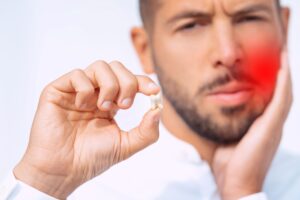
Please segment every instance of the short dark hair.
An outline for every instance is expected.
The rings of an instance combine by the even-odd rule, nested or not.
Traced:
[[[159,6],[161,2],[159,1],[161,0],[139,0],[139,9],[141,18],[143,23],[145,27],[148,27],[152,25],[154,21],[154,18],[155,10],[158,9]],[[276,0],[277,7],[279,8],[281,7],[280,0]]]
[[[140,16],[143,23],[145,27],[148,27],[153,24],[154,20],[154,15],[156,10],[157,10],[160,3],[160,1],[158,0],[139,0],[139,6]]]

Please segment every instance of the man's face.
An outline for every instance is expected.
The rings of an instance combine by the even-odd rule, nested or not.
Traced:
[[[279,66],[281,49],[284,42],[283,33],[278,9],[274,0],[161,0],[161,6],[156,12],[151,42],[154,63],[165,96],[189,127],[201,136],[205,137],[218,143],[231,143],[240,140],[253,122],[265,109],[272,96]]]

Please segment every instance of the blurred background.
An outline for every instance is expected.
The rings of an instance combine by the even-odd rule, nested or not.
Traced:
[[[119,60],[136,74],[143,74],[131,43],[129,33],[131,26],[140,25],[137,0],[112,0],[108,1],[102,0],[42,0],[12,0],[8,1],[0,0],[0,180],[11,171],[24,152],[28,141],[32,121],[41,91],[46,84],[63,74],[75,68],[83,68],[99,58],[108,61]],[[300,116],[300,58],[299,54],[300,48],[300,1],[290,0],[285,0],[283,5],[288,5],[292,10],[289,41],[290,59],[294,84],[294,104],[285,127],[285,131],[282,143],[282,147],[300,154],[300,132],[298,128]],[[140,118],[150,105],[148,98],[138,95],[134,106],[131,110],[118,114],[118,120],[122,128],[129,129],[138,124]]]

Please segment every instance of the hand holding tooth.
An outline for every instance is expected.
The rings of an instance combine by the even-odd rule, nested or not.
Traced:
[[[102,173],[113,165],[127,158],[151,144],[158,139],[158,127],[160,116],[160,108],[155,108],[146,113],[139,126],[129,131],[122,131],[113,117],[118,109],[127,109],[131,107],[138,92],[148,96],[158,94],[161,89],[148,77],[134,75],[118,62],[106,63],[99,60],[84,70],[75,70],[61,77],[47,86],[42,93],[32,128],[28,148],[23,158],[14,171],[16,178],[43,192],[60,199],[64,199],[80,185]]]

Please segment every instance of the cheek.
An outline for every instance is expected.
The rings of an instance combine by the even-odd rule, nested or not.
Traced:
[[[258,85],[262,88],[262,92],[272,92],[276,81],[277,73],[279,69],[280,58],[278,51],[276,51],[276,49],[270,47],[268,48],[260,48],[252,49],[250,53],[248,58],[249,60],[247,72],[257,84]]]

